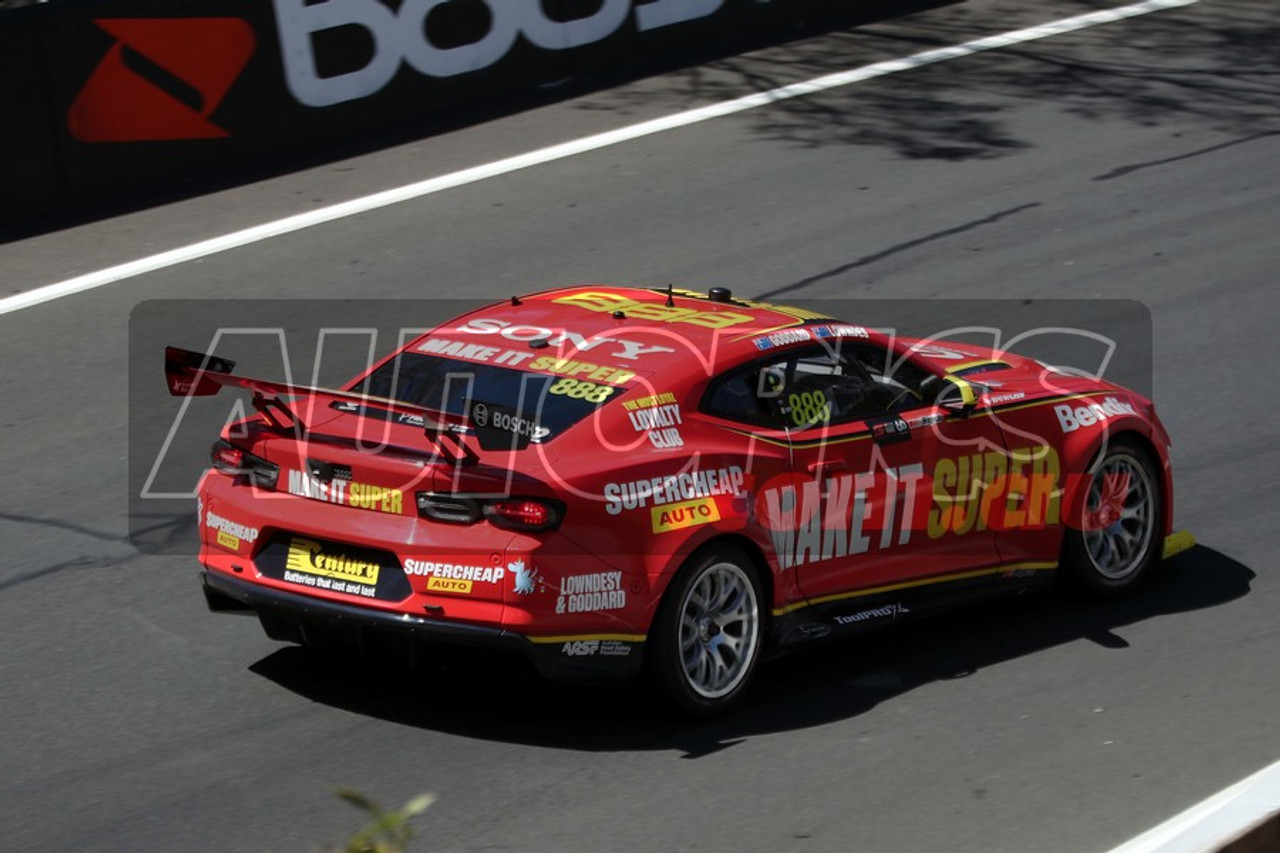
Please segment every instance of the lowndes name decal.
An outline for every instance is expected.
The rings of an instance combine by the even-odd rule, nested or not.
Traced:
[[[560,583],[560,592],[555,609],[557,614],[593,612],[624,609],[627,604],[627,594],[622,584],[622,572],[617,571],[563,577]]]
[[[329,481],[323,481],[312,477],[308,472],[289,470],[287,490],[290,494],[315,500],[390,514],[403,514],[403,492],[399,490],[356,482],[336,479]]]

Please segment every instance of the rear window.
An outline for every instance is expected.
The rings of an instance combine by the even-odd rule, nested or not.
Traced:
[[[627,389],[609,385],[497,366],[478,364],[440,356],[405,352],[380,367],[353,389],[357,392],[395,400],[430,409],[460,415],[472,415],[479,404],[488,412],[499,412],[517,416],[529,424],[529,436],[534,443],[549,441],[589,415],[604,403],[622,396]]]

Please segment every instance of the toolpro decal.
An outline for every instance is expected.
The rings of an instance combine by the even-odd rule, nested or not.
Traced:
[[[623,511],[677,503],[694,499],[734,494],[740,492],[745,481],[744,471],[737,466],[705,470],[621,483],[610,483],[603,488],[607,513],[617,515]]]
[[[322,480],[312,476],[306,471],[289,470],[287,491],[293,495],[321,501],[391,514],[403,514],[403,492],[396,489],[338,479]]]
[[[202,18],[143,18],[95,19],[94,24],[115,39],[70,105],[67,116],[69,132],[78,141],[95,143],[226,138],[230,133],[210,120],[247,64],[255,48],[255,34],[247,22],[238,18]]]
[[[622,585],[622,571],[612,571],[580,575],[568,576],[561,579],[560,590],[556,605],[556,613],[583,613],[624,609],[627,603],[627,594]]]
[[[256,541],[259,536],[259,529],[239,524],[209,511],[205,515],[205,525],[216,532],[216,544],[233,551],[239,551],[242,543],[247,542],[251,544]]]

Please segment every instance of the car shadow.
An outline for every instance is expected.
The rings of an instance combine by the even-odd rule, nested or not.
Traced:
[[[409,665],[405,661],[377,664],[336,653],[321,654],[296,647],[283,648],[254,663],[249,670],[309,700],[388,722],[474,738],[582,751],[671,750],[693,759],[728,748],[751,736],[814,727],[854,717],[925,684],[970,676],[991,666],[1084,639],[1119,652],[1130,647],[1118,630],[1150,619],[1222,605],[1248,594],[1255,572],[1221,553],[1200,545],[1168,561],[1163,572],[1138,595],[1101,602],[1058,591],[986,603],[924,621],[838,641],[763,664],[744,706],[715,720],[689,720],[669,711],[644,683],[614,688],[555,684],[542,679],[520,658],[460,650]]]

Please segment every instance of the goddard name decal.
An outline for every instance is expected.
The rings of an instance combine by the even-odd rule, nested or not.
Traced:
[[[724,468],[678,474],[622,483],[612,483],[605,486],[603,490],[607,512],[613,516],[623,511],[663,505],[740,492],[745,481],[744,471],[736,465]]]
[[[645,344],[634,340],[597,335],[590,337],[574,332],[524,324],[513,324],[504,320],[483,317],[473,319],[451,331],[479,335],[497,335],[508,340],[523,343],[535,340],[545,340],[549,346],[571,345],[574,350],[584,352],[602,348],[602,352],[612,357],[628,360],[637,360],[643,355],[675,352],[671,347]]]
[[[615,571],[565,577],[561,580],[560,593],[556,605],[556,613],[580,613],[624,609],[627,603],[627,593],[622,587],[622,572]]]
[[[324,107],[370,96],[382,90],[398,72],[402,60],[421,75],[445,78],[482,70],[501,61],[514,47],[518,37],[543,50],[560,51],[600,42],[622,29],[633,16],[632,0],[603,0],[592,15],[559,21],[547,15],[540,0],[487,0],[467,5],[482,6],[487,15],[472,18],[488,19],[484,35],[461,45],[442,47],[431,39],[432,12],[450,0],[407,0],[392,7],[373,0],[275,0],[274,4],[288,88],[298,102],[311,107]],[[362,67],[339,74],[322,74],[315,50],[317,34],[346,28],[364,30],[363,42],[372,41],[372,54]],[[634,7],[634,27],[642,32],[709,16],[719,10],[725,0],[654,0]]]
[[[755,338],[753,342],[757,350],[767,350],[779,346],[809,341],[813,339],[810,330],[803,328],[786,330]]]
[[[933,541],[949,534],[962,535],[986,530],[1037,529],[1060,523],[1061,498],[1059,457],[1051,447],[1037,445],[1004,452],[977,453],[938,461],[928,476],[932,483],[928,501],[921,501],[926,474],[920,463],[874,472],[843,475],[768,488],[762,493],[761,511],[783,569],[909,544],[921,531]]]
[[[259,529],[239,524],[219,516],[210,511],[205,516],[205,526],[217,532],[216,539],[217,544],[230,550],[239,551],[242,542],[253,543],[259,536]]]
[[[750,315],[729,311],[704,311],[687,307],[674,307],[638,301],[623,296],[602,292],[585,292],[557,298],[553,302],[571,305],[591,311],[612,313],[620,311],[629,317],[665,323],[683,323],[713,329],[726,328],[753,320]]]
[[[1101,403],[1090,403],[1085,406],[1075,407],[1063,404],[1053,407],[1064,434],[1073,432],[1082,427],[1087,427],[1104,422],[1113,417],[1128,415],[1137,415],[1137,411],[1132,405],[1118,401],[1115,397],[1109,396]]]
[[[391,514],[403,514],[403,494],[400,490],[343,480],[322,481],[310,476],[307,472],[289,470],[287,490],[290,494],[327,502]]]

